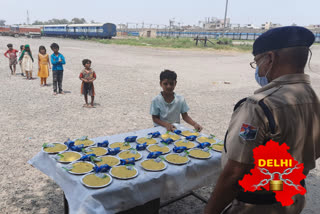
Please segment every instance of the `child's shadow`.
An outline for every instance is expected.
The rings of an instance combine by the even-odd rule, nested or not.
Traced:
[[[71,91],[62,91],[66,94],[71,94]]]
[[[94,102],[94,106],[101,106],[100,103],[98,103]]]

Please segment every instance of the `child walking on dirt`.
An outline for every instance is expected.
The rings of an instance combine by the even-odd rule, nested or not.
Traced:
[[[20,57],[19,58],[19,64],[21,61],[22,68],[24,73],[26,73],[27,79],[28,80],[32,80],[33,63],[34,61],[30,48],[31,47],[27,44],[26,43],[25,48],[22,52]]]
[[[82,62],[84,68],[81,72],[79,77],[82,81],[81,88],[81,94],[83,94],[85,99],[85,105],[84,103],[83,107],[93,108],[94,106],[94,100],[95,92],[93,82],[96,78],[96,76],[95,71],[92,70],[91,65],[91,60],[87,59],[84,59]],[[88,101],[88,95],[92,96],[91,97],[91,103],[89,106]]]
[[[14,49],[13,50],[13,45],[11,44],[7,44],[8,49],[4,54],[4,56],[8,58],[9,60],[9,66],[11,71],[11,75],[15,75],[16,71],[17,57],[16,53],[17,55],[18,50]],[[9,53],[9,57],[8,55]]]
[[[51,67],[49,57],[47,53],[46,54],[46,49],[44,46],[40,46],[39,48],[38,61],[38,75],[41,79],[40,87],[41,86],[47,86],[47,82],[46,82],[49,75],[49,69],[51,69]]]
[[[24,49],[24,45],[20,45],[20,50],[19,50],[17,58],[19,59]],[[19,64],[21,72],[21,76],[24,76],[24,73],[22,67],[21,61],[19,61]]]

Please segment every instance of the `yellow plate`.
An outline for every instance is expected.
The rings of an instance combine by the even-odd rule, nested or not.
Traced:
[[[170,163],[178,165],[182,165],[187,163],[191,160],[187,157],[183,157],[178,154],[169,154],[165,156],[165,160]]]
[[[191,149],[189,152],[189,156],[200,159],[207,159],[211,158],[212,154],[211,156],[210,152],[207,152],[200,149]]]
[[[85,186],[91,188],[100,188],[105,187],[111,184],[112,180],[111,176],[105,173],[102,173],[106,176],[105,178],[101,178],[95,175],[95,173],[89,173],[91,174],[84,175],[81,180],[81,183]]]
[[[120,149],[121,151],[130,149],[131,147],[131,145],[130,144],[126,146],[125,147],[124,142],[116,142],[111,144],[110,143],[109,148],[113,148],[120,147]]]
[[[94,164],[90,162],[84,161],[76,161],[78,162],[74,162],[69,165],[72,165],[73,167],[72,169],[68,171],[69,173],[78,175],[83,174],[85,174],[91,172],[93,170]]]
[[[75,143],[75,145],[79,145],[84,144],[84,147],[92,146],[94,143],[94,141],[90,140],[86,140],[82,141],[80,140],[76,140]]]
[[[203,137],[199,137],[195,140],[198,140],[196,141],[200,143],[209,142],[210,144],[215,143],[216,143],[216,140],[215,139],[211,139],[207,137],[205,137],[201,136]]]
[[[86,154],[95,154],[96,156],[100,156],[105,155],[108,151],[108,150],[102,147],[88,147],[88,149],[94,150],[90,152],[86,152]]]
[[[134,167],[132,167],[132,170],[127,169],[127,167],[125,166],[115,166],[117,167],[113,167],[110,171],[110,174],[114,177],[120,179],[130,179],[135,177],[138,176],[138,170]]]
[[[195,136],[199,136],[199,133],[197,132],[186,131],[182,131],[181,134],[182,135],[187,137],[188,136],[194,135]]]
[[[156,152],[158,151],[164,153],[162,154],[166,154],[170,152],[170,148],[167,146],[160,147],[159,145],[151,145],[147,147],[147,150],[150,152]]]
[[[178,141],[173,144],[178,147],[184,146],[188,148],[186,149],[190,149],[195,147],[196,145],[196,144],[190,141],[186,141],[188,142],[186,143],[183,141]]]
[[[169,138],[170,138],[175,141],[180,139],[180,136],[175,134],[162,134],[161,137],[164,141],[165,140]]]
[[[149,171],[161,171],[165,169],[166,169],[167,165],[167,164],[162,161],[158,162],[155,161],[155,159],[150,159],[146,160],[145,159],[142,163],[141,161],[141,167],[146,170]]]
[[[112,166],[116,166],[116,165],[120,164],[120,160],[116,157],[110,156],[100,156],[102,157],[98,157],[102,159],[102,161],[98,162],[96,162],[96,165],[100,166],[106,164],[107,164],[112,167]]]
[[[224,144],[213,144],[215,145],[211,145],[212,149],[219,152],[222,152],[224,148]]]
[[[64,163],[68,163],[76,161],[80,159],[82,155],[80,153],[72,151],[66,151],[68,152],[58,153],[60,154],[64,157],[59,158],[58,161],[59,162]]]
[[[157,143],[156,139],[150,138],[151,139],[147,138],[144,137],[142,138],[137,139],[137,143],[139,144],[143,144],[143,143],[147,142],[147,145],[149,145]]]
[[[42,148],[43,151],[50,154],[53,154],[65,151],[68,149],[67,146],[61,143],[51,143],[55,146],[53,147]]]
[[[131,151],[129,150],[125,150],[127,151],[123,151],[118,154],[118,157],[121,159],[126,159],[134,157],[135,159],[135,161],[140,160],[142,157],[141,153],[137,152],[136,153],[136,154],[131,153]]]

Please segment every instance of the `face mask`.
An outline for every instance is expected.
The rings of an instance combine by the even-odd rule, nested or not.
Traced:
[[[269,83],[267,78],[266,76],[262,77],[260,77],[258,71],[259,71],[259,67],[257,65],[255,73],[255,78],[258,84],[262,87],[268,84]]]

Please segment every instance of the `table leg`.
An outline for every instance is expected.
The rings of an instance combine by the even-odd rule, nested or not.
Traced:
[[[69,209],[68,202],[66,198],[64,193],[63,192],[64,204],[64,214],[69,214]]]

